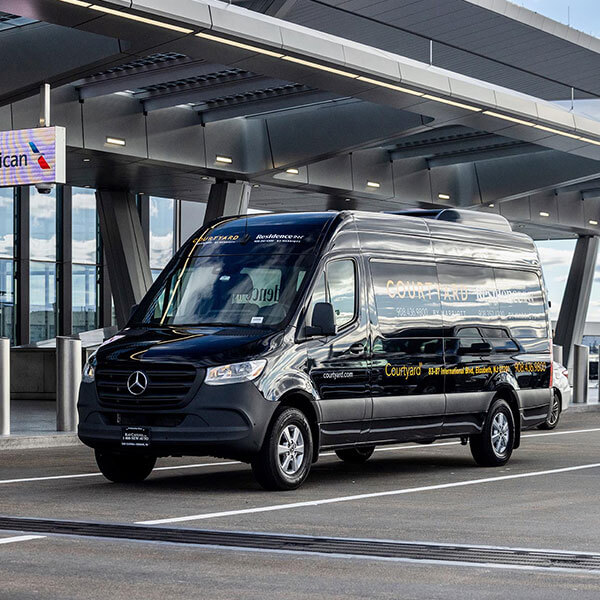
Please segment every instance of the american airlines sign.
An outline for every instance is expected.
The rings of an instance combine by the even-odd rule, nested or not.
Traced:
[[[66,131],[64,127],[46,127],[30,129],[7,131],[0,132],[0,187],[46,183],[66,183]]]

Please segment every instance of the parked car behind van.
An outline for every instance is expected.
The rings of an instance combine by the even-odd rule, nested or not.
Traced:
[[[531,238],[511,231],[508,221],[497,215],[446,210],[403,214],[380,214],[352,211],[258,215],[223,218],[199,230],[174,256],[119,334],[106,342],[86,365],[79,400],[79,438],[94,449],[100,470],[112,481],[141,481],[150,474],[158,456],[211,455],[249,461],[259,483],[269,489],[294,489],[302,483],[322,450],[333,449],[343,461],[367,460],[377,445],[454,438],[469,442],[474,461],[486,467],[503,466],[520,443],[521,431],[545,423],[551,407],[551,345],[546,295],[538,256]]]

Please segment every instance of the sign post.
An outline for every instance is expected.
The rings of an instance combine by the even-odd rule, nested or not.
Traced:
[[[0,132],[0,187],[7,187],[43,184],[66,183],[66,131],[64,127],[55,126],[21,130],[17,130]]]

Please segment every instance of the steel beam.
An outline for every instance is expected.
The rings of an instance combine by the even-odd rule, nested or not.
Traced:
[[[224,66],[199,60],[195,61],[188,59],[184,60],[174,60],[149,67],[134,69],[120,73],[111,74],[96,78],[83,80],[75,84],[81,100],[92,98],[126,90],[132,90],[152,85],[194,77],[198,77],[228,69]]]
[[[456,165],[517,156],[541,152],[551,152],[548,148],[534,144],[518,143],[499,147],[461,152],[445,156],[439,156],[428,159],[428,164],[430,168],[442,166]]]
[[[576,245],[563,297],[554,340],[556,344],[563,347],[564,364],[569,367],[572,362],[573,345],[581,344],[586,317],[588,310],[596,265],[600,238],[596,236],[580,236]]]
[[[291,83],[282,80],[259,76],[252,76],[220,82],[204,82],[188,86],[183,86],[164,92],[155,92],[144,94],[136,94],[134,98],[142,100],[145,112],[190,103],[198,103],[226,96],[248,93],[271,88],[282,87]]]
[[[283,95],[276,95],[242,101],[212,108],[205,104],[191,107],[199,112],[203,123],[213,122],[245,116],[253,116],[267,112],[285,110],[330,101],[338,98],[333,94],[316,90],[307,90]]]
[[[104,250],[110,279],[113,284],[112,288],[118,327],[123,327],[129,319],[131,307],[140,302],[152,283],[148,254],[137,209],[134,195],[124,191],[98,190],[96,194],[99,213],[100,228],[104,244]]]
[[[248,182],[235,183],[221,180],[217,180],[211,187],[210,191],[204,219],[204,225],[220,217],[242,214],[246,214],[248,209],[251,187]]]

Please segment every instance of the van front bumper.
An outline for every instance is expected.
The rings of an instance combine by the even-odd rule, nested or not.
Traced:
[[[266,400],[252,382],[215,386],[203,384],[189,403],[180,408],[135,410],[131,409],[106,408],[100,404],[95,383],[81,383],[78,406],[79,418],[78,434],[81,441],[92,448],[128,452],[140,452],[157,456],[184,455],[211,455],[245,460],[256,453],[262,445],[269,423],[279,403]],[[149,431],[150,441],[147,447],[122,446],[123,431],[127,427],[144,427]]]

